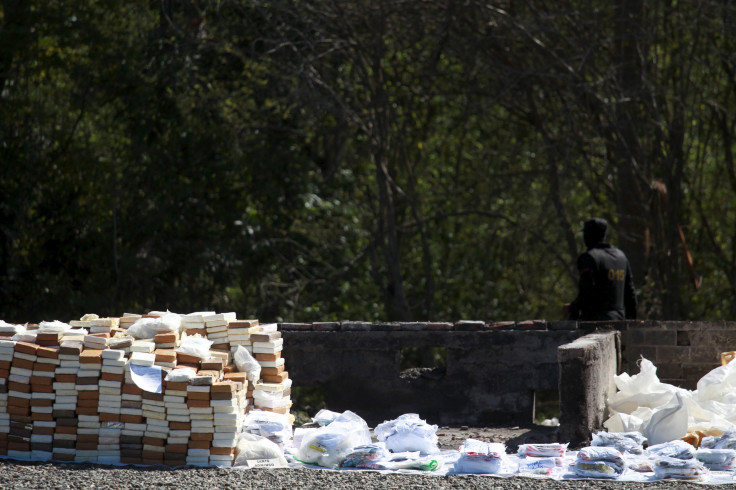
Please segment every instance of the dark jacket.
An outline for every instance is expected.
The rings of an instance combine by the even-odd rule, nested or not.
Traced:
[[[599,242],[578,257],[578,268],[580,276],[578,297],[570,305],[570,315],[572,319],[587,321],[595,321],[635,319],[636,315],[637,300],[630,267],[628,260],[622,251],[610,244],[603,242]]]

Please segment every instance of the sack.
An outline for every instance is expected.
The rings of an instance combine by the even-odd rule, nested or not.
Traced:
[[[244,346],[238,345],[233,357],[234,361],[239,372],[245,372],[249,381],[250,380],[253,384],[260,379],[261,366],[253,357]]]
[[[393,452],[414,451],[419,451],[423,454],[436,454],[440,452],[438,448],[437,425],[429,425],[416,414],[405,414],[391,421],[384,422],[375,427],[374,434],[379,441],[385,442],[387,448]]]
[[[317,465],[330,468],[338,468],[345,458],[358,446],[372,444],[370,430],[366,422],[356,414],[350,411],[346,411],[327,426],[321,427],[306,435],[296,456],[297,460],[304,463]]]
[[[687,434],[688,430],[688,410],[683,400],[683,395],[676,393],[666,405],[654,410],[649,420],[644,423],[641,430],[642,434],[646,437],[650,444],[655,445],[681,438]]]
[[[236,455],[234,461],[233,466],[248,466],[248,461],[261,460],[270,460],[268,467],[284,467],[288,466],[287,462],[281,449],[273,442],[261,436],[244,432],[239,436],[236,448]]]

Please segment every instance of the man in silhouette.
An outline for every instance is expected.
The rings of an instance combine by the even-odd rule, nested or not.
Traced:
[[[577,263],[579,274],[579,292],[577,298],[564,308],[570,319],[586,321],[598,321],[636,319],[637,301],[629,261],[623,252],[614,246],[605,242],[607,227],[607,222],[601,218],[592,218],[585,221],[583,229],[584,239],[587,251],[579,256]]]

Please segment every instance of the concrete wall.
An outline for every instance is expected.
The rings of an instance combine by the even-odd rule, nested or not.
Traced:
[[[560,441],[567,441],[576,446],[589,441],[593,432],[602,428],[606,417],[606,405],[608,397],[616,392],[614,380],[618,366],[618,348],[620,333],[616,331],[607,331],[587,335],[558,348],[558,356],[560,375],[559,395],[560,399],[560,427],[558,435]]]
[[[548,323],[543,321],[486,323],[482,322],[382,324],[358,322],[300,324],[279,324],[284,340],[286,367],[295,387],[309,387],[321,390],[329,409],[336,411],[353,410],[372,424],[395,418],[404,413],[418,413],[429,422],[444,425],[489,425],[503,423],[531,423],[534,409],[534,392],[538,390],[557,390],[559,383],[557,349],[583,334],[573,322]],[[400,370],[401,351],[406,348],[445,348],[447,368]]]
[[[622,355],[621,369],[631,374],[638,373],[637,361],[643,356],[654,363],[657,368],[657,374],[661,381],[694,390],[699,379],[713,369],[721,365],[720,353],[736,350],[736,322],[672,322],[650,321],[628,321],[618,325],[611,325],[621,331]]]

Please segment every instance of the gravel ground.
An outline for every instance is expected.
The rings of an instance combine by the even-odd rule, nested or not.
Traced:
[[[142,467],[57,463],[41,463],[0,460],[0,489],[68,489],[148,489],[152,488],[245,489],[292,490],[301,489],[418,489],[534,489],[538,488],[565,489],[655,490],[669,488],[702,489],[702,484],[661,481],[649,483],[615,482],[596,480],[576,480],[560,481],[517,477],[503,478],[470,475],[436,476],[396,474],[362,471],[339,472],[304,468],[294,469],[227,469],[188,467],[174,469],[158,466]],[[438,431],[439,447],[443,449],[456,449],[468,437],[493,442],[505,442],[510,452],[516,451],[518,444],[530,442],[555,442],[555,429],[537,426],[530,427],[460,428],[441,427]],[[718,486],[718,488],[736,488],[736,484]]]
[[[155,467],[140,468],[99,466],[86,464],[73,464],[29,463],[0,461],[0,489],[68,488],[81,489],[147,489],[151,488],[246,489],[290,490],[297,489],[343,489],[358,488],[362,490],[391,488],[396,489],[535,489],[539,487],[553,489],[603,489],[620,490],[680,488],[702,489],[703,485],[672,482],[635,483],[627,482],[609,482],[597,480],[560,481],[525,478],[497,478],[468,475],[460,476],[435,476],[384,474],[373,472],[337,472],[307,469],[257,470],[233,470],[202,468],[163,469]],[[736,485],[723,485],[718,488],[736,488]]]

